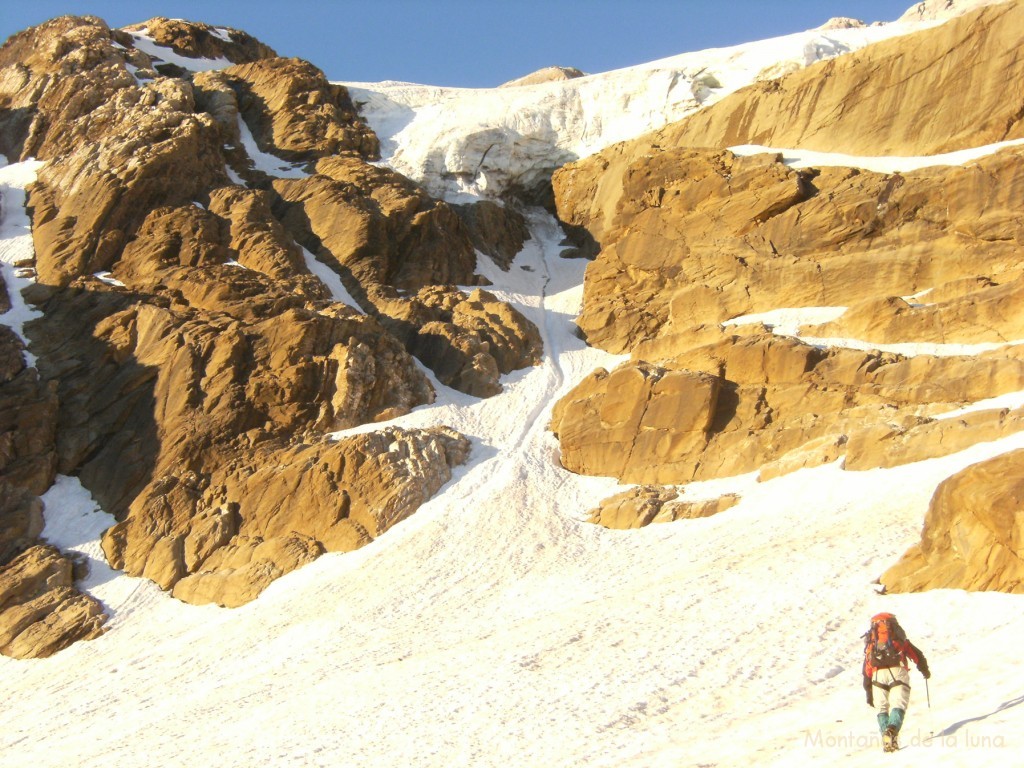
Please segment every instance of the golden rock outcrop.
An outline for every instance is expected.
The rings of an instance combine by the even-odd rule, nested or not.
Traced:
[[[905,592],[939,588],[978,590],[995,590],[1019,594],[1024,593],[1024,468],[1024,451],[1015,451],[971,466],[943,482],[933,496],[924,523],[921,542],[913,547],[879,579],[889,592]]]
[[[742,89],[687,119],[562,167],[552,179],[558,212],[580,253],[595,256],[587,271],[579,328],[589,343],[632,358],[612,371],[596,370],[555,406],[551,425],[560,440],[562,464],[573,471],[614,476],[631,483],[668,484],[753,472],[763,481],[806,467],[840,461],[849,471],[892,466],[946,455],[1021,429],[1019,411],[993,410],[943,420],[938,414],[985,398],[1022,389],[1020,354],[1012,343],[1024,337],[1020,294],[1024,221],[1017,201],[1024,190],[1024,152],[1013,146],[966,163],[884,173],[844,167],[792,168],[781,148],[876,156],[915,156],[954,151],[1024,137],[1018,49],[1024,3],[986,6],[959,19]],[[993,548],[985,544],[971,567],[956,566],[955,546],[936,546],[927,527],[921,553],[909,555],[898,581],[912,589],[940,586],[1004,589],[1016,583],[1011,559],[1021,552],[1006,516],[995,516],[989,533],[1005,547],[995,559],[1008,576],[982,577],[979,564]],[[783,308],[836,307],[842,314],[825,324],[803,323],[797,332],[807,343],[764,336],[772,327],[741,318]],[[853,351],[840,348],[848,338],[863,344],[987,344],[991,351],[953,356]],[[616,501],[594,515],[594,521],[628,528],[651,517],[656,491]],[[955,524],[972,542],[990,536],[964,513]],[[727,147],[750,144],[779,147],[781,151],[739,156]]]
[[[746,144],[840,152],[870,156],[915,156],[941,153],[1024,137],[1019,84],[1024,73],[1024,63],[1017,54],[1024,17],[1024,8],[1017,2],[992,4],[935,27],[885,41],[774,80],[764,81],[734,94],[687,119],[655,133],[648,141],[665,146],[702,146],[725,147]]]
[[[15,36],[0,49],[0,147],[12,160],[32,156],[46,162],[29,192],[37,281],[24,296],[43,315],[25,327],[39,369],[25,369],[17,339],[3,340],[1,392],[4,476],[34,495],[44,492],[57,472],[76,475],[118,522],[102,540],[110,562],[132,574],[147,576],[182,599],[235,606],[253,598],[272,580],[328,551],[350,551],[375,539],[430,498],[468,455],[469,441],[450,430],[380,430],[334,441],[329,432],[394,418],[434,399],[431,385],[412,355],[447,374],[442,380],[484,397],[500,390],[499,375],[538,360],[540,334],[519,312],[493,295],[451,287],[480,284],[472,236],[461,214],[391,171],[368,164],[379,152],[376,136],[357,116],[346,91],[305,61],[282,58],[243,32],[160,18],[126,30],[112,30],[98,18],[63,17]],[[31,514],[5,533],[2,571],[39,541]],[[331,269],[352,296],[353,307],[340,302],[310,267]],[[186,60],[198,57],[236,62],[216,72],[192,72]],[[170,51],[161,59],[141,33]],[[248,131],[263,157],[253,163]],[[97,614],[76,614],[90,628]]]
[[[575,472],[616,477],[625,482],[670,484],[747,473],[767,467],[765,479],[785,472],[773,463],[811,449],[824,459],[801,458],[804,466],[843,456],[866,429],[878,440],[877,429],[907,429],[920,425],[926,415],[961,404],[1024,389],[1024,362],[1016,358],[908,357],[843,349],[824,350],[790,339],[771,336],[730,337],[657,364],[630,360],[610,372],[598,368],[555,406],[550,427],[560,440],[562,465]],[[902,449],[891,444],[873,454],[858,446],[856,468],[898,464],[900,460],[889,455]],[[955,439],[960,447],[1019,429],[1017,420],[995,431],[962,431]],[[931,456],[944,454],[937,446]]]

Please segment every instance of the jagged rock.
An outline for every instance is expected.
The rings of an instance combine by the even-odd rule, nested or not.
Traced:
[[[1024,537],[1024,451],[1017,450],[971,466],[944,481],[936,490],[925,519],[921,542],[910,549],[899,562],[882,575],[880,581],[888,592],[906,592],[936,589],[995,590],[1019,594],[1024,592],[1024,554],[1020,551]]]
[[[101,604],[93,598],[73,589],[73,564],[54,547],[37,545],[23,552],[0,570],[0,653],[16,658],[37,658],[51,655],[80,639],[91,639],[102,633],[102,626],[106,619]]]
[[[69,151],[76,142],[63,140],[61,132],[79,119],[106,103],[135,82],[124,65],[125,55],[118,46],[117,34],[97,17],[62,16],[11,36],[0,49],[0,152],[12,159],[42,158],[54,153],[54,147]]]
[[[25,326],[43,381],[22,369],[20,348],[0,346],[0,363],[11,370],[0,396],[24,380],[36,388],[1,409],[4,470],[38,494],[57,471],[76,475],[118,522],[103,539],[112,564],[161,584],[186,599],[236,605],[255,596],[269,581],[326,551],[346,551],[361,546],[409,515],[443,484],[468,452],[468,440],[448,431],[378,433],[329,443],[323,433],[393,418],[433,399],[432,386],[404,347],[432,332],[472,353],[454,376],[469,389],[496,386],[500,374],[539,357],[539,335],[521,315],[489,295],[438,289],[413,299],[400,294],[438,284],[474,285],[477,256],[466,227],[451,207],[431,199],[405,178],[364,161],[376,153],[376,138],[355,116],[346,93],[305,62],[283,59],[231,30],[156,19],[145,31],[179,55],[259,60],[200,75],[170,65],[157,67],[140,35],[113,31],[99,20],[68,17],[23,33],[0,49],[0,109],[20,111],[17,120],[3,112],[6,145],[47,161],[30,193],[38,279],[24,294],[44,315]],[[288,161],[317,161],[309,179],[275,180],[247,165],[242,126],[251,129],[263,149]],[[342,276],[364,311],[332,302],[329,289],[310,273],[300,243]],[[406,328],[377,307],[406,304],[445,329]],[[17,549],[27,544],[21,520],[9,536]],[[226,163],[252,187],[230,185]],[[18,466],[31,458],[32,476]]]
[[[474,203],[454,206],[455,210],[467,228],[473,244],[476,249],[488,256],[507,272],[513,261],[530,237],[528,227],[522,214],[507,205],[501,205],[493,201],[484,200]]]
[[[1013,358],[911,358],[841,349],[825,351],[783,337],[731,337],[657,365],[642,361],[626,362],[610,373],[599,368],[554,406],[551,427],[560,441],[562,465],[582,474],[610,475],[631,483],[676,483],[751,472],[794,451],[812,452],[834,440],[838,448],[841,437],[880,423],[913,424],[935,406],[971,402],[1024,387],[1024,363]]]
[[[151,210],[161,205],[184,206],[204,196],[210,188],[228,183],[216,123],[207,115],[193,113],[191,87],[183,81],[174,81],[180,99],[165,100],[155,86],[125,86],[111,99],[76,121],[54,125],[50,129],[71,143],[67,150],[42,145],[40,157],[48,157],[53,149],[59,156],[42,168],[29,196],[39,281],[55,285],[66,285],[77,277],[110,269]],[[147,94],[157,100],[151,104]]]
[[[273,216],[271,210],[272,197],[265,192],[232,186],[219,188],[210,194],[209,211],[229,223],[228,248],[235,261],[246,268],[255,270],[278,280],[302,280],[301,293],[308,296],[316,296],[322,290],[317,281],[309,278],[301,250]],[[329,298],[324,292],[323,298]]]
[[[498,376],[539,362],[543,344],[536,327],[511,306],[482,289],[475,290],[468,297],[453,287],[434,286],[420,291],[415,298],[414,304],[424,307],[430,319],[422,324],[411,344],[416,355],[430,364],[441,381],[469,394],[487,396],[501,391]]]
[[[589,513],[587,521],[611,529],[625,530],[636,529],[654,523],[661,523],[712,516],[735,505],[740,500],[736,494],[727,494],[714,499],[695,501],[678,500],[680,492],[672,487],[641,486],[603,500],[600,506]]]
[[[142,34],[150,38],[158,45],[170,48],[175,54],[189,58],[225,59],[236,64],[276,57],[276,53],[272,49],[243,31],[225,27],[215,27],[205,23],[157,17],[144,22],[124,27],[125,32]]]
[[[1024,429],[1024,410],[999,409],[966,414],[960,417],[939,420],[923,419],[920,423],[901,425],[884,423],[851,433],[845,452],[844,468],[848,470],[865,470],[880,467],[891,467],[952,454],[978,443],[993,441]]]
[[[344,86],[330,83],[321,71],[308,62],[298,59],[268,58],[226,69],[222,74],[238,95],[238,110],[251,130],[260,148],[290,161],[309,161],[345,152],[355,152],[365,159],[374,159],[379,156],[379,144],[375,135],[359,118]]]
[[[561,81],[583,77],[584,73],[575,67],[549,66],[541,69],[519,78],[508,81],[499,86],[503,88],[542,84],[543,83]]]
[[[448,429],[389,430],[345,438],[336,442],[286,447],[265,444],[221,467],[207,465],[200,471],[163,476],[152,483],[136,498],[125,519],[103,534],[103,549],[112,565],[133,574],[147,576],[183,600],[235,606],[255,597],[270,581],[316,558],[322,551],[349,551],[366,544],[411,514],[451,477],[451,468],[464,462],[469,453],[469,440]]]
[[[372,288],[384,286],[413,291],[432,284],[475,285],[476,254],[467,231],[449,204],[430,199],[423,191],[393,171],[369,165],[352,157],[333,157],[317,162],[317,175],[306,179],[282,179],[274,182],[274,189],[280,196],[281,219],[293,238],[344,277],[351,276],[345,286],[358,298]]]
[[[28,326],[45,377],[58,381],[61,404],[61,427],[58,439],[61,473],[77,472],[107,510],[119,516],[148,479],[154,465],[230,442],[256,429],[282,437],[318,430],[342,428],[402,413],[432,398],[429,384],[405,351],[370,317],[305,308],[302,298],[285,292],[255,271],[221,266],[223,282],[198,283],[164,271],[162,280],[171,297],[141,304],[128,292],[73,289],[58,292],[42,305],[46,316]],[[187,307],[171,303],[185,294],[189,300]],[[208,294],[220,285],[221,295],[212,298]]]
[[[450,205],[431,200],[420,190],[394,172],[365,164],[353,158],[335,157],[317,162],[318,175],[309,179],[276,181],[274,187],[281,196],[281,219],[288,231],[319,259],[339,273],[353,296],[364,304],[397,339],[434,371],[441,381],[469,394],[488,396],[500,392],[499,375],[537,362],[540,352],[539,332],[517,310],[487,294],[475,293],[468,298],[445,284],[472,285],[479,281],[475,274],[476,256],[469,234]],[[402,293],[417,291],[411,298]]]

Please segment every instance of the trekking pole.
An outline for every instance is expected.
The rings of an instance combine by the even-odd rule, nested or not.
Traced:
[[[925,678],[926,694],[928,709],[929,731],[928,741],[932,740],[935,735],[934,720],[934,716],[932,712],[930,697],[930,690],[928,678]]]

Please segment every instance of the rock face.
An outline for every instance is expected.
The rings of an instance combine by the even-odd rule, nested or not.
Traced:
[[[921,543],[910,549],[899,562],[887,571],[880,580],[888,592],[905,592],[936,588],[976,590],[995,590],[1019,594],[1024,593],[1024,453],[1015,451],[969,467],[943,482],[936,491],[925,520]]]
[[[42,382],[36,369],[27,367],[24,359],[22,342],[13,331],[5,326],[0,326],[0,476],[6,481],[37,495],[42,494],[52,483],[56,474],[57,454],[55,448],[58,403],[54,385]]]
[[[16,557],[36,544],[44,526],[42,501],[33,493],[4,479],[0,481],[0,543],[0,567],[7,565]]]
[[[153,480],[134,500],[126,518],[105,533],[102,546],[112,566],[153,580],[182,600],[199,603],[213,602],[233,607],[255,598],[272,580],[311,561],[326,551],[351,551],[372,540],[410,515],[451,477],[450,468],[465,461],[469,451],[469,441],[449,430],[409,431],[391,429],[330,443],[286,446],[263,445],[250,452],[238,451],[227,466],[219,467],[207,462],[193,471],[169,473]]]
[[[503,269],[507,271],[516,256],[530,238],[528,227],[523,216],[510,206],[499,204],[493,201],[485,200],[478,203],[455,206],[456,211],[468,229],[473,244],[476,249],[490,257]]]
[[[790,168],[776,152],[738,157],[727,146],[753,144],[875,155],[922,155],[1022,137],[1020,98],[1007,97],[1007,83],[1017,82],[1021,62],[1010,51],[1024,23],[1024,4],[991,4],[950,23],[741,90],[679,123],[565,166],[553,177],[557,210],[581,251],[597,255],[587,272],[579,326],[589,343],[632,358],[612,371],[596,370],[556,405],[550,426],[559,438],[562,464],[573,471],[614,476],[625,482],[664,485],[757,471],[762,482],[805,467],[840,461],[850,471],[930,459],[1020,430],[1019,411],[989,411],[940,420],[936,414],[1023,386],[1020,348],[1007,343],[1024,337],[1019,256],[1024,234],[1016,201],[1021,185],[1022,152],[1013,147],[964,165],[885,174],[850,168]],[[979,478],[953,481],[936,495],[922,544],[882,580],[896,590],[956,586],[1019,590],[1017,523],[1001,512],[972,516],[984,493]],[[784,308],[847,307],[834,321],[797,329],[812,344],[766,334],[771,328],[741,317]],[[655,486],[609,502],[591,518],[602,525],[632,528],[654,518],[666,492]],[[864,352],[828,346],[837,336],[872,343],[987,344],[989,352],[953,356]],[[959,96],[966,91],[979,95],[968,105]]]
[[[369,164],[378,154],[377,138],[357,116],[347,92],[305,61],[278,58],[272,50],[239,31],[159,18],[125,30],[111,30],[100,19],[64,17],[19,34],[0,48],[0,147],[13,159],[31,156],[47,161],[30,193],[37,282],[24,295],[44,315],[25,327],[40,370],[24,370],[16,339],[1,338],[0,361],[11,359],[0,385],[1,458],[5,474],[36,495],[48,487],[56,472],[76,475],[118,523],[104,535],[103,547],[114,566],[150,578],[183,600],[237,605],[252,599],[272,580],[328,551],[349,551],[376,538],[431,497],[469,453],[468,441],[450,430],[406,431],[389,429],[331,442],[328,432],[394,418],[433,400],[433,389],[412,355],[436,370],[441,381],[482,397],[500,391],[499,376],[540,359],[540,334],[517,310],[486,292],[463,292],[452,285],[477,285],[477,253],[467,220],[503,220],[508,232],[491,236],[482,225],[475,236],[507,260],[517,234],[514,216],[456,211],[394,172]],[[35,517],[22,515],[4,536],[12,556],[32,545]],[[341,302],[313,271],[333,273],[352,298]]]
[[[843,152],[862,155],[926,155],[1024,137],[1018,99],[1006,97],[1005,83],[1018,81],[1024,65],[1013,52],[1024,17],[1024,10],[1018,2],[986,6],[936,27],[915,33],[911,38],[892,39],[777,80],[757,84],[657,133],[652,143],[670,146],[730,146],[746,144]],[[971,99],[962,99],[963,93],[972,93]]]
[[[10,328],[0,325],[0,654],[20,658],[33,658],[51,655],[78,640],[98,636],[106,618],[99,603],[73,588],[72,563],[53,547],[43,546],[40,538],[44,527],[42,494],[53,482],[57,466],[58,399],[55,384],[42,382],[37,369],[26,366],[22,342]]]
[[[616,476],[625,482],[669,484],[752,472],[794,452],[830,449],[834,460],[865,430],[917,425],[928,412],[1024,388],[1024,363],[1016,359],[995,358],[980,362],[973,358],[911,358],[838,349],[826,352],[793,340],[773,336],[731,337],[657,364],[643,361],[627,362],[610,372],[598,368],[555,406],[550,426],[560,440],[562,466],[579,473]],[[898,462],[884,448],[870,461],[862,448],[856,453],[858,469]],[[958,437],[960,448],[972,443],[966,431]],[[780,467],[771,467],[765,479],[783,473]],[[803,457],[800,465],[825,462],[828,451],[819,462]],[[985,439],[984,433],[977,433],[972,442]]]
[[[0,653],[16,658],[36,658],[49,656],[80,639],[91,639],[101,634],[105,618],[100,602],[73,589],[73,564],[53,547],[36,545],[22,553],[0,570]]]
[[[849,470],[861,470],[879,467],[891,467],[952,454],[978,443],[993,441],[1024,429],[1024,410],[1001,409],[971,413],[960,417],[939,420],[923,419],[920,423],[903,426],[889,423],[876,426],[853,434],[845,451],[844,467]]]
[[[329,83],[324,74],[308,62],[299,59],[263,58],[257,61],[224,70],[223,76],[237,96],[239,113],[252,132],[260,148],[288,161],[306,161],[346,152],[354,152],[363,157],[375,157],[380,153],[377,139],[370,129],[359,121],[345,87]]]
[[[567,166],[554,177],[560,215],[602,244],[601,255],[588,270],[580,326],[590,342],[615,352],[631,350],[637,343],[689,333],[694,326],[786,306],[857,306],[832,329],[820,329],[820,335],[853,335],[881,343],[895,338],[947,342],[1002,341],[1016,336],[1020,320],[1012,297],[1021,271],[1014,256],[1022,238],[1011,198],[1023,180],[1019,150],[1008,150],[983,159],[970,167],[936,168],[893,176],[843,168],[797,171],[783,165],[777,155],[734,156],[731,152],[668,147],[636,158],[622,145],[605,158]],[[914,311],[892,298],[978,278],[980,274],[990,287]],[[880,295],[892,305],[879,306]]]
[[[944,343],[974,343],[1007,342],[1024,337],[1024,318],[1018,311],[1024,291],[1024,279],[1017,277],[999,285],[985,275],[978,278],[954,281],[952,286],[964,290],[949,298],[942,298],[942,286],[913,301],[893,296],[880,299],[868,299],[855,304],[837,320],[820,326],[809,326],[806,330],[809,335],[825,337],[852,337],[882,344],[910,338],[923,342]]]

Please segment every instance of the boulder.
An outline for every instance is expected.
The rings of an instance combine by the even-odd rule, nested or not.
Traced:
[[[975,464],[952,476],[939,485],[932,499],[925,519],[921,542],[910,549],[903,558],[881,576],[880,581],[888,592],[907,592],[934,589],[995,590],[1024,595],[1024,451],[1018,450]]]
[[[76,641],[100,636],[106,618],[101,604],[93,598],[77,591],[73,586],[73,563],[52,546],[37,545],[26,550],[0,569],[0,654],[20,659],[47,657],[67,647]]]
[[[740,501],[737,494],[726,494],[718,498],[692,501],[679,500],[679,491],[673,487],[640,486],[605,500],[588,514],[588,521],[606,528],[622,530],[636,529],[650,524],[708,517],[730,508]]]

